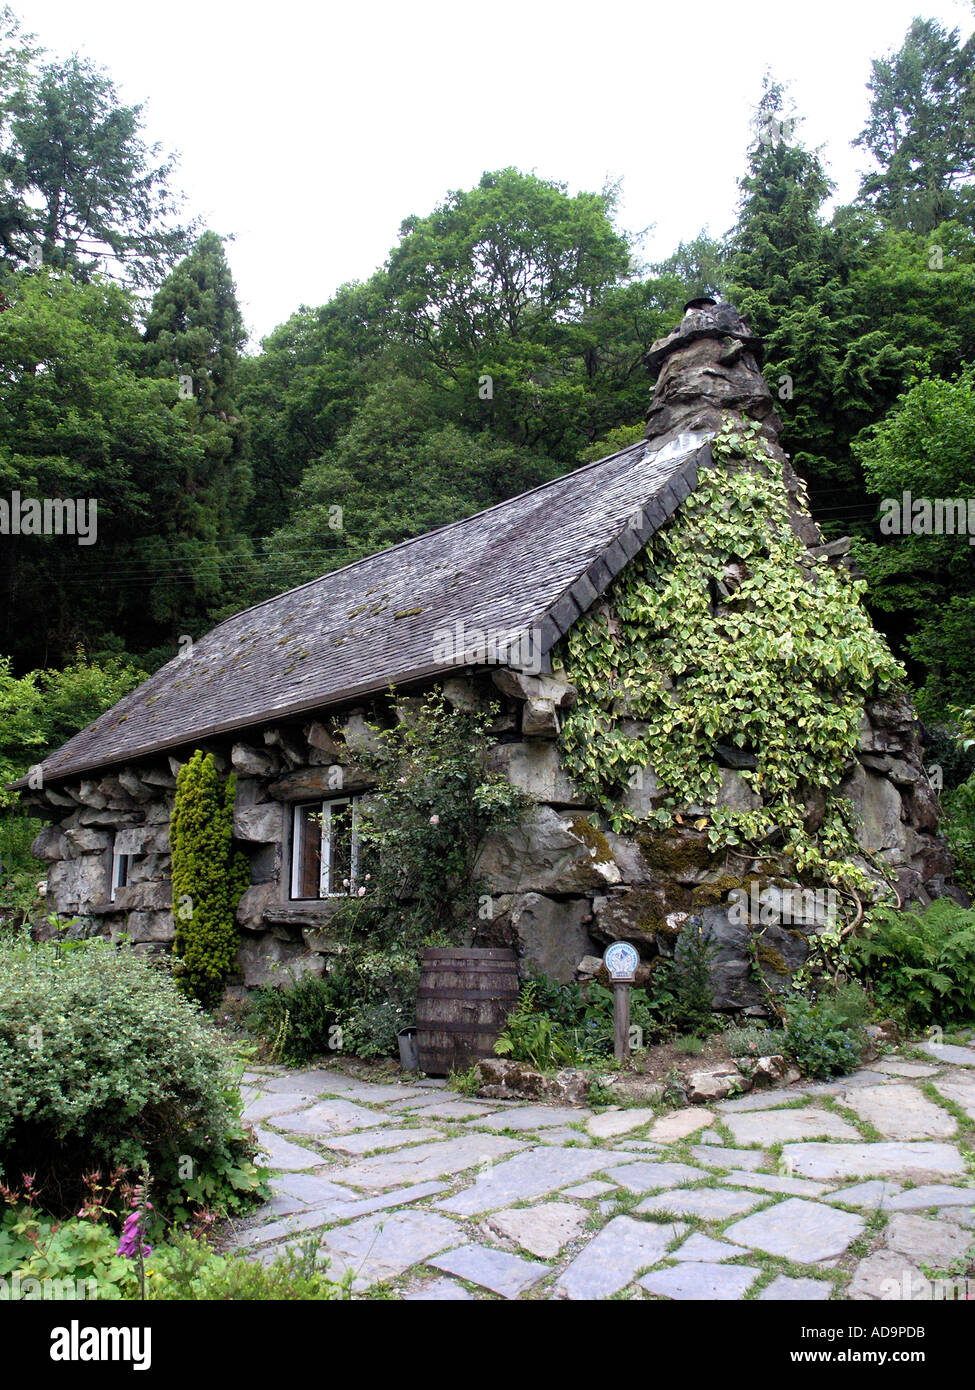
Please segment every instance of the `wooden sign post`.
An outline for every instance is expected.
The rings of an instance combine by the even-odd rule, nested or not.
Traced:
[[[635,980],[635,972],[639,962],[639,953],[629,942],[616,941],[606,948],[603,959],[612,984],[614,1001],[614,1049],[616,1061],[623,1062],[630,1054],[630,989]]]

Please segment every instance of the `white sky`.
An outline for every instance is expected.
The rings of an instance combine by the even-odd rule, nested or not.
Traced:
[[[572,192],[623,176],[620,223],[632,232],[655,224],[644,254],[658,260],[706,225],[716,235],[732,224],[749,123],[766,64],[779,80],[791,80],[805,144],[822,145],[841,200],[853,196],[865,157],[848,146],[865,121],[870,59],[898,46],[916,12],[970,34],[975,18],[970,0],[673,0],[577,2],[573,0],[408,0],[318,4],[289,0],[175,0],[167,5],[136,0],[11,0],[25,27],[58,56],[76,49],[108,68],[126,102],[146,101],[148,135],[182,154],[176,182],[188,195],[187,210],[237,240],[227,248],[244,314],[255,342],[302,304],[321,305],[342,282],[367,277],[389,253],[404,216],[429,212],[448,190],[473,186],[484,170],[510,165],[567,183]]]

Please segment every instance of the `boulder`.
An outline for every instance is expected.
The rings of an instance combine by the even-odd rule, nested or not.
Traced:
[[[283,941],[269,934],[243,938],[238,948],[237,967],[248,989],[266,985],[288,986],[308,974],[321,977],[325,970],[325,957],[305,951],[303,944],[291,941]]]
[[[261,752],[243,743],[234,743],[231,752],[231,763],[236,771],[247,776],[256,777],[269,775],[274,770],[274,758],[266,752]]]
[[[762,804],[762,799],[746,782],[739,771],[725,767],[721,769],[721,786],[715,798],[715,805],[736,813],[757,810]]]
[[[49,825],[44,827],[31,843],[30,852],[35,858],[51,863],[66,859],[69,853],[69,843],[64,832],[55,825]],[[84,833],[98,833],[96,832],[80,832]]]
[[[726,1064],[707,1069],[690,1072],[685,1079],[685,1092],[688,1100],[691,1104],[722,1099],[749,1089],[750,1084],[734,1064]]]
[[[554,1073],[543,1073],[524,1063],[498,1058],[487,1058],[479,1061],[477,1067],[479,1084],[478,1095],[496,1099],[512,1099],[543,1100],[551,1104],[583,1105],[587,1103],[592,1077],[587,1073],[569,1069]],[[607,1084],[615,1078],[602,1076],[601,1081]]]
[[[246,931],[261,931],[265,929],[264,911],[279,900],[280,893],[279,886],[272,881],[252,885],[245,890],[238,904],[236,912],[236,921]]]
[[[118,774],[118,782],[127,794],[135,801],[140,803],[151,799],[154,794],[153,786],[146,784],[142,776],[130,768],[123,768]]]
[[[262,843],[278,842],[282,839],[284,828],[282,806],[277,802],[247,806],[235,805],[233,820],[233,833],[236,838],[243,841]]]
[[[381,745],[377,734],[367,723],[362,710],[353,710],[339,728],[347,749],[353,753],[368,753],[375,754],[380,751]]]
[[[525,703],[522,716],[522,730],[525,736],[549,738],[555,739],[559,732],[560,726],[555,704],[553,700],[540,697],[531,697]]]
[[[499,667],[491,671],[492,679],[497,688],[510,697],[522,701],[526,701],[537,698],[551,701],[556,708],[568,708],[577,701],[577,689],[570,683],[550,675],[532,675],[504,667]]]
[[[489,891],[497,893],[530,892],[575,895],[591,887],[604,886],[619,871],[606,844],[605,859],[579,835],[573,832],[572,823],[548,806],[537,806],[521,824],[486,837],[478,858],[477,872],[485,881]]]
[[[579,960],[592,948],[587,926],[593,916],[589,898],[556,899],[533,892],[514,896],[509,911],[509,919],[525,964],[535,971],[562,982],[572,982]]]
[[[52,864],[47,876],[48,893],[60,912],[73,913],[104,905],[108,901],[110,886],[110,874],[103,855],[84,855],[78,858],[62,860]]]
[[[131,911],[121,927],[113,927],[112,934],[114,938],[124,932],[134,943],[167,943],[172,941],[175,935],[172,913],[168,911]]]
[[[582,807],[586,805],[586,795],[573,785],[564,770],[556,745],[550,742],[536,741],[520,741],[495,745],[488,754],[489,769],[500,773],[534,800],[560,806]]]
[[[865,850],[874,852],[891,849],[904,850],[906,839],[902,819],[903,805],[900,794],[892,783],[884,777],[869,772],[858,762],[853,772],[841,785],[840,793],[851,801],[860,819],[857,831],[857,843]]]

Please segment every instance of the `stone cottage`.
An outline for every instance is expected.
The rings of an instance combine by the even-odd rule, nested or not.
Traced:
[[[515,945],[526,962],[562,980],[590,975],[606,942],[626,938],[638,946],[648,973],[655,957],[671,953],[688,913],[700,913],[717,946],[713,983],[719,1008],[761,1010],[760,968],[772,984],[803,962],[810,936],[831,924],[817,897],[789,898],[802,884],[781,846],[731,854],[711,848],[707,827],[716,807],[753,808],[762,800],[750,775],[762,753],[715,743],[720,785],[710,805],[670,806],[669,827],[652,817],[668,801],[650,766],[621,782],[618,797],[630,815],[623,831],[567,772],[560,736],[577,695],[562,662],[566,637],[586,616],[601,612],[612,632],[614,586],[627,567],[674,520],[714,463],[711,444],[726,421],[756,421],[769,455],[781,465],[791,527],[809,564],[847,565],[848,542],[827,544],[804,508],[799,481],[776,441],[779,422],[760,368],[761,345],[731,305],[705,300],[691,302],[679,327],[647,354],[655,380],[645,440],[522,495],[321,577],[233,616],[160,670],[36,768],[22,792],[47,823],[33,848],[46,864],[49,908],[111,936],[125,932],[141,951],[166,951],[173,939],[169,822],[178,768],[199,747],[238,777],[234,835],[249,857],[251,881],[239,905],[239,982],[249,986],[327,968],[330,913],[357,873],[357,809],[370,787],[358,761],[373,735],[368,725],[392,686],[404,697],[438,685],[452,704],[496,703],[492,764],[529,793],[535,806],[524,825],[485,844],[480,864],[492,908],[480,940]],[[950,858],[937,834],[938,804],[924,767],[915,716],[904,696],[866,697],[858,737],[833,788],[853,809],[863,873],[904,900],[926,902],[950,889]],[[728,573],[748,567],[735,561],[717,577],[714,604],[730,603]],[[809,788],[807,824],[815,831],[819,788]]]

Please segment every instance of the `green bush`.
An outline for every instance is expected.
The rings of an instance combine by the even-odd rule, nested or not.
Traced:
[[[179,773],[171,826],[173,908],[175,924],[174,973],[185,993],[208,1008],[219,1004],[227,976],[235,968],[238,946],[238,934],[235,920],[236,908],[250,878],[246,857],[231,847],[235,783],[233,775],[223,785],[211,755],[197,751]]]
[[[508,1015],[504,1030],[495,1045],[496,1055],[527,1063],[542,1071],[572,1065],[577,1061],[577,1053],[572,1036],[564,1025],[537,1007],[537,984],[531,980],[522,987],[517,1007]]]
[[[955,860],[955,880],[971,895],[975,895],[975,777],[972,777],[950,792],[945,793],[942,800],[945,815],[942,828]]]
[[[344,974],[335,973],[321,977],[307,976],[283,987],[265,986],[257,989],[251,997],[245,1017],[246,1025],[266,1042],[269,1060],[299,1065],[341,1047],[340,1016],[346,997]]]
[[[788,997],[782,1005],[786,1021],[785,1047],[806,1076],[822,1078],[850,1073],[859,1065],[861,1052],[866,1040],[861,1017],[861,1005],[852,992],[848,991],[835,997],[823,997],[813,1001],[799,994]]]
[[[900,1014],[909,1025],[921,1027],[933,1022],[942,1024],[975,1018],[975,910],[964,909],[951,900],[942,897],[920,912],[880,908],[875,909],[863,934],[849,943],[850,962],[870,986],[879,1009]]]
[[[252,1160],[254,1146],[240,1119],[240,1097],[229,1055],[215,1029],[179,991],[169,976],[123,947],[115,947],[102,940],[41,944],[19,937],[0,940],[0,1152],[5,1180],[34,1173],[44,1206],[59,1213],[77,1207],[81,1177],[94,1169],[150,1165],[157,1207],[183,1217],[196,1207],[238,1210],[263,1193],[261,1175]]]
[[[218,1255],[200,1241],[184,1235],[149,1260],[147,1271],[148,1296],[155,1301],[344,1301],[352,1299],[352,1272],[337,1280],[329,1278],[327,1261],[321,1261],[319,1243],[314,1237],[288,1248],[267,1265],[236,1255]]]

